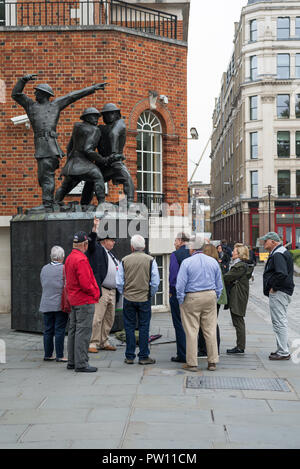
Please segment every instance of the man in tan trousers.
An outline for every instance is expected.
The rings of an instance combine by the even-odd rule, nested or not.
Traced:
[[[211,257],[203,254],[201,250],[204,244],[204,238],[198,235],[191,240],[189,245],[191,257],[184,260],[181,265],[177,279],[176,288],[178,301],[180,306],[181,318],[186,337],[186,362],[182,367],[188,371],[198,371],[198,361],[197,357],[198,347],[198,338],[199,328],[201,327],[206,343],[208,359],[208,371],[216,371],[216,365],[219,361],[216,332],[217,320],[217,300],[220,296],[223,289],[223,285],[220,268],[217,261]]]
[[[90,240],[87,255],[89,260],[99,287],[101,291],[101,296],[99,301],[95,306],[95,310],[92,335],[89,348],[89,353],[98,353],[99,349],[111,351],[115,351],[117,348],[109,343],[108,338],[114,322],[115,316],[116,294],[117,294],[116,285],[116,276],[119,263],[111,251],[115,244],[115,240],[108,236],[107,238],[99,240],[97,237],[97,232],[100,221],[95,216],[93,230],[89,235]]]

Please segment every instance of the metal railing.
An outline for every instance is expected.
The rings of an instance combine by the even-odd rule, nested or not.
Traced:
[[[23,27],[46,26],[71,26],[84,25],[88,26],[99,25],[114,25],[173,39],[177,39],[177,16],[156,10],[140,6],[133,5],[123,1],[117,0],[93,0],[55,1],[51,0],[37,1],[22,1],[15,2],[0,0],[0,26],[12,27],[13,26]]]
[[[163,209],[162,205],[165,199],[165,195],[164,194],[154,193],[148,193],[138,192],[137,195],[137,202],[142,203],[148,208],[149,213],[153,214],[157,214],[161,215],[162,213],[162,209]]]

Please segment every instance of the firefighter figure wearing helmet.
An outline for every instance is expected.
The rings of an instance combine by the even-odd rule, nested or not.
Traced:
[[[41,211],[52,212],[54,203],[55,179],[55,172],[59,167],[59,161],[64,155],[58,143],[57,139],[58,135],[56,129],[59,119],[61,111],[71,104],[80,99],[92,94],[97,90],[104,90],[106,83],[96,84],[78,91],[75,91],[63,96],[50,101],[50,97],[54,97],[54,92],[48,84],[38,84],[35,88],[35,101],[28,97],[23,91],[26,84],[30,81],[36,80],[37,74],[28,74],[19,79],[12,92],[12,98],[25,109],[33,129],[34,134],[35,156],[38,167],[38,178],[39,184],[42,190],[42,205],[31,209],[31,211]]]
[[[114,103],[108,103],[102,108],[101,113],[105,125],[100,125],[101,137],[98,146],[98,153],[103,156],[104,163],[96,163],[103,175],[105,183],[112,180],[113,185],[122,184],[124,192],[127,198],[127,202],[130,206],[134,201],[134,185],[130,174],[124,162],[125,158],[123,151],[126,141],[126,126],[124,121],[121,117],[120,109]],[[86,182],[82,194],[81,204],[88,206],[92,200],[94,189],[92,182]]]
[[[97,125],[100,113],[96,108],[91,107],[84,110],[80,118],[82,122],[78,122],[74,124],[72,135],[69,143],[67,149],[68,158],[66,164],[62,170],[64,176],[64,180],[61,186],[57,191],[55,195],[55,202],[62,205],[64,197],[80,182],[85,181],[92,185],[96,195],[99,205],[105,201],[105,186],[102,174],[98,166],[105,164],[105,160],[96,150],[101,137],[101,131]]]

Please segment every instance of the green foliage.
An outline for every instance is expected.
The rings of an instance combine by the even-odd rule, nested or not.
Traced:
[[[300,266],[300,249],[296,249],[298,250],[292,250],[290,251],[293,257],[295,263],[299,268]]]

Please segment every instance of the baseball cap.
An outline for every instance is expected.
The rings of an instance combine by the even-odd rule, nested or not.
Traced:
[[[276,232],[270,232],[268,233],[259,239],[265,241],[269,239],[274,241],[277,242],[281,242],[281,238],[279,236]]]
[[[86,241],[89,241],[89,239],[86,233],[82,231],[78,231],[80,232],[75,233],[73,238],[73,242],[76,243],[82,243]]]

